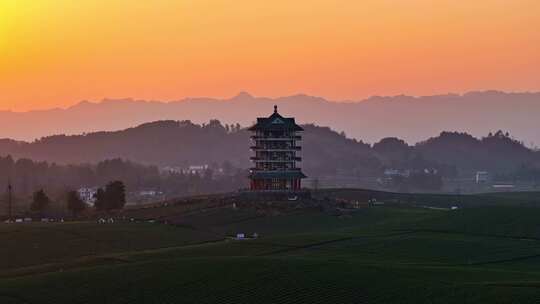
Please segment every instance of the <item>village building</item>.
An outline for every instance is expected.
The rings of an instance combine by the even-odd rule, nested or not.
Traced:
[[[84,187],[77,190],[79,196],[83,202],[90,206],[93,206],[96,200],[95,196],[97,192],[97,188],[96,187],[92,188]]]
[[[488,172],[484,171],[478,171],[476,174],[475,180],[477,184],[485,184],[489,182],[490,178],[490,176]]]
[[[201,175],[205,173],[205,171],[209,169],[209,166],[206,164],[202,164],[204,165],[191,165],[182,173],[187,174],[196,174]]]
[[[292,192],[301,191],[301,179],[306,177],[297,165],[301,158],[296,153],[301,151],[301,147],[298,143],[301,139],[299,132],[303,132],[303,128],[296,124],[294,118],[287,118],[280,115],[277,110],[277,106],[274,106],[274,113],[266,118],[257,118],[257,123],[248,129],[253,132],[251,138],[254,143],[251,149],[256,154],[250,158],[254,165],[250,170],[250,189],[253,191],[269,191]]]

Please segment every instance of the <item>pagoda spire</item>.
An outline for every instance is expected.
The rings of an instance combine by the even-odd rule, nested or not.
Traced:
[[[274,113],[277,113],[278,112],[277,108],[278,109],[277,105],[274,105]]]

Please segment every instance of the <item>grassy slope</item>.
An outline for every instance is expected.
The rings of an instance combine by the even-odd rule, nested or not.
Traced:
[[[365,202],[373,198],[385,202],[413,203],[420,205],[426,205],[443,207],[458,206],[467,208],[471,207],[508,205],[513,206],[540,206],[540,192],[512,192],[490,193],[471,195],[447,194],[411,193],[399,193],[387,192],[359,189],[326,189],[318,191],[316,195],[320,197],[329,197],[340,198],[350,200],[358,200],[361,202]]]
[[[534,302],[540,300],[540,241],[537,237],[540,230],[540,209],[502,206],[446,211],[399,207],[378,207],[360,210],[350,215],[337,217],[313,212],[272,217],[234,216],[230,210],[192,215],[191,222],[202,226],[174,227],[164,225],[135,223],[107,225],[89,223],[18,226],[0,227],[0,243],[8,245],[1,250],[0,303],[306,303],[410,302],[419,303],[480,303]],[[262,238],[252,241],[218,241],[227,233],[259,233]],[[38,266],[36,261],[49,263],[48,267]]]

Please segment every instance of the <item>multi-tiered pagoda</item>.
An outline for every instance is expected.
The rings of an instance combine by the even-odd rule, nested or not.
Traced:
[[[251,159],[255,165],[250,171],[250,178],[251,182],[250,189],[253,191],[273,191],[294,192],[301,190],[301,179],[306,177],[302,172],[300,168],[296,166],[296,162],[301,161],[297,154],[301,149],[297,142],[301,140],[299,133],[304,130],[295,123],[295,119],[282,117],[277,110],[277,106],[274,106],[274,113],[267,118],[257,118],[257,123],[249,129],[254,133],[251,137],[255,145],[250,148],[256,153]]]

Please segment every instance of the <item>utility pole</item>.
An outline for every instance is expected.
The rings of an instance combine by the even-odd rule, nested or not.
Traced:
[[[7,187],[8,193],[8,213],[9,219],[8,217],[9,222],[12,222],[12,187],[10,179],[8,182],[8,189]]]

